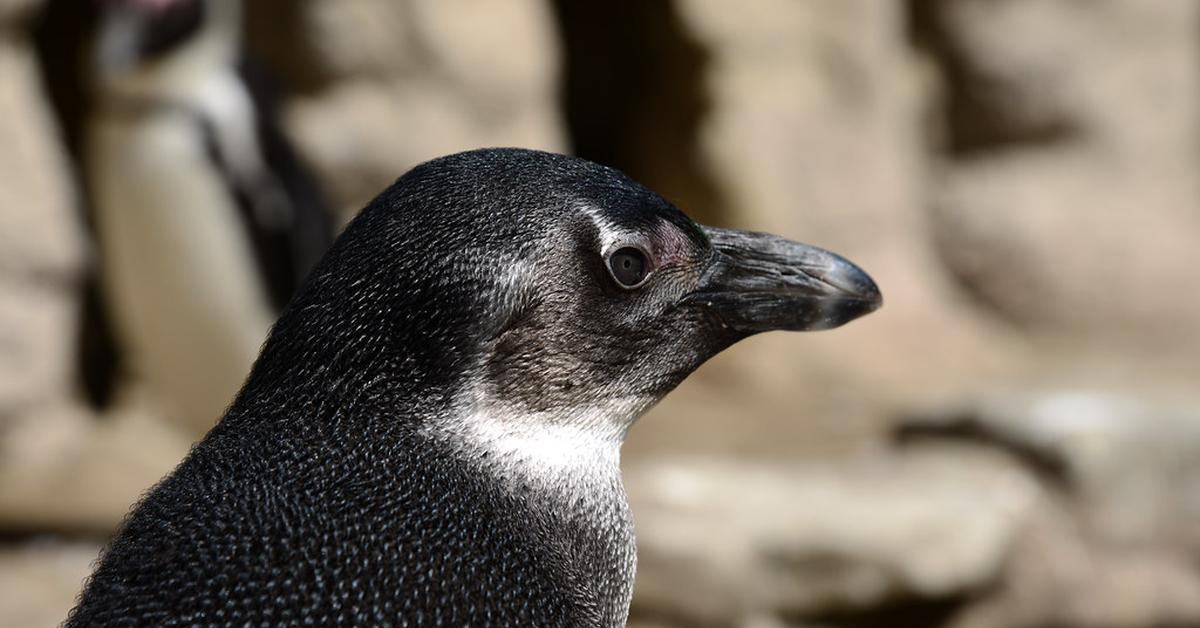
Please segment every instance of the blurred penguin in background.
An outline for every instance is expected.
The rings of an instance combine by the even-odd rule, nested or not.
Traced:
[[[330,220],[314,185],[243,73],[241,6],[239,0],[98,0],[101,12],[91,60],[93,106],[85,134],[83,155],[97,236],[102,294],[123,362],[194,436],[206,433],[242,384],[276,314],[333,238]]]

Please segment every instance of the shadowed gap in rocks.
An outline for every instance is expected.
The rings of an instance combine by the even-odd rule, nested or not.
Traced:
[[[724,225],[726,214],[720,192],[701,162],[700,131],[711,107],[704,82],[710,55],[687,31],[672,2],[627,3],[598,3],[555,0],[554,4],[564,54],[562,99],[571,142],[577,155],[622,170],[670,199],[701,223]]]
[[[971,599],[967,596],[946,596],[942,597],[900,599],[862,609],[833,611],[817,615],[807,614],[801,617],[791,617],[784,619],[798,625],[813,625],[828,626],[832,628],[893,628],[905,626],[932,628],[951,625],[954,618],[967,604]]]
[[[98,3],[75,0],[48,0],[43,5],[32,26],[33,41],[46,99],[59,129],[70,161],[69,172],[74,188],[79,191],[75,201],[81,220],[89,233],[94,233],[88,201],[87,182],[80,169],[86,120],[93,103],[88,89],[85,68],[99,18]],[[104,308],[95,264],[89,266],[82,278],[82,296],[76,345],[79,358],[77,376],[85,399],[99,410],[110,406],[123,365],[111,322]]]

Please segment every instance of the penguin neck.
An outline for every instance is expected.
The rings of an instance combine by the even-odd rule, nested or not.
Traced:
[[[619,467],[620,449],[627,429],[649,403],[640,397],[551,410],[533,410],[490,398],[473,391],[459,413],[452,419],[432,429],[438,431],[465,456],[480,462],[510,484],[567,494],[573,499],[596,490],[618,490],[623,498]]]

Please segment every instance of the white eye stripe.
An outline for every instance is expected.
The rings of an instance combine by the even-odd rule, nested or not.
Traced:
[[[635,246],[647,253],[650,249],[648,241],[644,234],[623,228],[611,222],[597,209],[588,205],[582,205],[581,209],[592,221],[597,230],[601,256],[606,259],[616,250],[625,246]]]

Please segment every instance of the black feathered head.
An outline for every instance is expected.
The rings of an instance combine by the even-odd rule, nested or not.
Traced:
[[[540,417],[549,422],[579,422],[618,433],[707,359],[742,338],[762,331],[830,329],[878,308],[882,297],[872,280],[855,265],[827,251],[768,235],[702,227],[665,200],[615,170],[576,158],[530,150],[488,149],[452,155],[417,166],[377,198],[348,227],[280,319],[248,384],[247,395],[261,389],[301,392],[311,403],[388,405],[395,408],[461,405],[498,407],[508,414]]]

